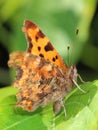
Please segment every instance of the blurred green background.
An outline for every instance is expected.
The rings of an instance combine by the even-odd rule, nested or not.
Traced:
[[[53,44],[57,50],[67,63],[68,63],[68,53],[67,46],[70,45],[70,56],[71,64],[76,64],[79,73],[83,79],[88,81],[88,80],[92,81],[93,80],[98,79],[98,4],[97,0],[43,0],[19,0],[15,1],[11,0],[0,0],[0,86],[3,87],[7,85],[10,85],[13,78],[12,79],[12,74],[10,69],[8,68],[7,63],[9,58],[9,54],[13,51],[25,51],[27,46],[26,41],[24,34],[21,30],[23,25],[24,20],[28,19],[32,21],[37,24],[48,37]],[[79,29],[79,33],[77,37],[75,33],[77,28]]]

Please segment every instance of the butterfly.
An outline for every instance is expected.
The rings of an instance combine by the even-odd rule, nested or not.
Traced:
[[[10,58],[8,62],[9,67],[11,67],[15,68],[16,72],[16,78],[14,82],[14,86],[19,89],[19,91],[16,95],[17,99],[17,103],[16,105],[17,107],[21,107],[29,112],[35,111],[38,107],[44,107],[48,105],[49,103],[53,103],[53,110],[55,115],[57,115],[61,110],[63,106],[63,100],[65,96],[66,98],[67,93],[70,92],[74,85],[77,81],[77,70],[75,66],[68,67],[59,54],[45,35],[39,28],[37,25],[32,22],[28,20],[27,19],[24,23],[24,24],[22,29],[26,36],[28,44],[28,48],[27,48],[26,52],[14,52],[10,54]]]

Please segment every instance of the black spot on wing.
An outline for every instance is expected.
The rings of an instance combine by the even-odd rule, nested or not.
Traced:
[[[38,42],[39,37],[37,35],[35,36],[36,42]]]
[[[54,49],[50,42],[48,42],[46,46],[45,45],[44,49],[47,53],[47,51],[52,51]]]
[[[44,58],[44,55],[40,53],[39,56]]]
[[[41,30],[39,30],[36,35],[35,38],[36,42],[38,42],[39,38],[44,38],[45,36]]]
[[[39,47],[38,45],[38,51],[42,50],[41,49],[40,45]]]
[[[56,54],[55,58],[58,59],[58,56]]]
[[[52,61],[55,62],[58,58],[57,54],[56,56],[52,58]]]
[[[53,57],[52,60],[54,62],[57,60]]]

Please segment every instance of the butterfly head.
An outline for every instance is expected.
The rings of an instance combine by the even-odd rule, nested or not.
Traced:
[[[69,69],[69,78],[73,81],[71,82],[76,81],[77,83],[77,77],[78,75],[77,70],[75,66],[71,66]]]

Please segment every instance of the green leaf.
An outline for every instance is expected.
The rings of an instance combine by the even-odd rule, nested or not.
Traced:
[[[31,130],[40,130],[38,129],[47,130],[91,130],[97,130],[98,126],[98,81],[93,81],[95,82],[88,83],[81,85],[81,88],[88,92],[85,94],[79,91],[78,88],[73,89],[67,96],[65,101],[66,110],[67,114],[65,118],[64,113],[63,109],[60,114],[55,117],[52,110],[52,104],[49,104],[47,107],[43,108],[39,108],[35,111],[30,113],[23,110],[15,107],[16,102],[16,98],[15,95],[17,91],[16,89],[12,87],[8,87],[3,89],[0,89],[0,129],[3,130],[22,130],[26,129]]]

